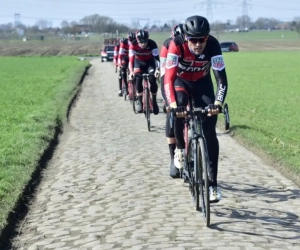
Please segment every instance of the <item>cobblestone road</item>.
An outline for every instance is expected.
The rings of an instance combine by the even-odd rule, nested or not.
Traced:
[[[20,237],[14,239],[14,248],[27,250],[44,249],[55,249],[64,250],[71,249],[90,250],[123,249],[184,249],[227,250],[300,249],[300,191],[293,183],[265,164],[256,156],[238,144],[227,135],[219,133],[219,138],[221,150],[219,180],[223,193],[223,200],[212,206],[211,228],[206,228],[203,224],[201,214],[195,211],[187,187],[183,186],[181,181],[169,178],[168,166],[169,162],[168,150],[164,136],[165,115],[161,113],[157,116],[152,116],[153,132],[148,133],[144,116],[133,114],[130,105],[121,98],[117,97],[116,75],[110,63],[102,63],[98,60],[94,60],[83,85],[83,90],[71,113],[69,127],[65,132],[53,160],[45,172],[44,177],[23,227]]]

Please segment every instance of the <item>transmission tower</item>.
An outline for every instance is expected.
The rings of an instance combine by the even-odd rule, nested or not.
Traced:
[[[241,22],[242,27],[239,27],[243,29],[248,29],[249,23],[248,24],[249,19],[248,12],[248,7],[251,6],[248,2],[250,0],[246,1],[248,0],[242,0],[242,24]]]
[[[14,20],[15,18],[14,23],[15,21],[15,27],[17,27],[21,22],[21,17],[19,13],[15,13],[14,18],[15,16]]]
[[[196,3],[194,7],[196,8],[196,6],[200,4],[202,8],[205,4],[206,6],[206,17],[211,24],[213,21],[213,12],[212,10],[213,4],[216,8],[218,5],[222,5],[223,7],[223,3],[218,1],[212,0],[208,0],[204,1],[201,2],[197,3]]]

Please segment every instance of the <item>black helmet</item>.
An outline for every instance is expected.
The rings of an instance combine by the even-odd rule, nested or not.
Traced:
[[[143,42],[141,43],[146,42],[147,42],[149,38],[149,34],[148,31],[144,30],[138,30],[136,33],[136,38],[138,42]]]
[[[194,37],[203,37],[208,35],[210,31],[210,26],[208,20],[204,17],[195,15],[190,17],[185,20],[185,23],[183,27],[184,32],[187,36]]]
[[[184,33],[183,28],[183,24],[177,24],[179,25],[175,25],[172,30],[172,36],[173,38],[179,35],[182,35]]]
[[[126,40],[126,38],[121,38],[120,43],[124,43]]]
[[[131,42],[134,40],[135,40],[135,33],[133,32],[129,32],[127,35],[128,40]]]

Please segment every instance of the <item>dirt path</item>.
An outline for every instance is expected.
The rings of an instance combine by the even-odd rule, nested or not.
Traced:
[[[20,237],[14,239],[15,249],[33,250],[38,249],[81,249],[101,250],[110,249],[172,249],[235,250],[300,249],[300,191],[293,183],[265,164],[256,156],[238,144],[226,134],[218,134],[221,148],[219,180],[223,191],[224,200],[212,206],[212,228],[204,228],[201,214],[195,211],[188,189],[180,181],[169,178],[168,173],[169,156],[164,134],[165,115],[161,113],[157,116],[152,116],[153,132],[149,133],[146,128],[146,122],[143,116],[133,114],[130,105],[117,95],[116,75],[110,63],[103,63],[95,59],[88,75],[84,82],[82,92],[71,113],[69,128],[65,133],[53,160],[45,172],[44,177],[23,227]]]

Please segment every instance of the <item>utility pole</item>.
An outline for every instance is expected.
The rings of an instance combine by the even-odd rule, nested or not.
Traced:
[[[206,6],[206,17],[211,24],[213,21],[213,15],[212,6],[214,5],[216,8],[218,5],[222,5],[223,7],[223,3],[218,1],[212,0],[205,0],[207,1],[203,1],[195,4],[194,6],[196,9],[196,6],[200,4],[202,8],[205,4]]]

